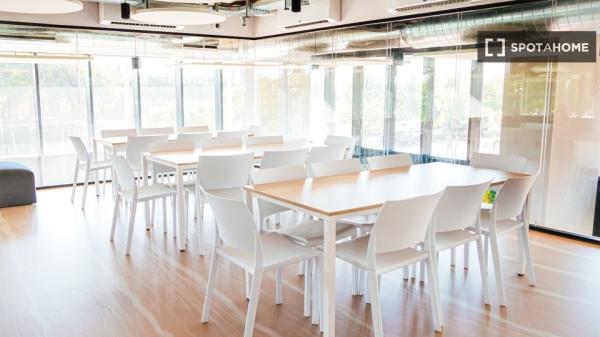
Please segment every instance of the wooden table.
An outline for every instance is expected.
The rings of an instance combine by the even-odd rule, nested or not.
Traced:
[[[398,168],[319,178],[312,178],[267,184],[245,186],[245,200],[252,211],[252,197],[264,200],[323,219],[325,228],[323,251],[324,255],[323,290],[323,320],[324,336],[335,337],[335,293],[336,219],[377,212],[385,201],[409,198],[435,193],[450,185],[461,185],[478,183],[493,179],[492,184],[503,184],[508,178],[522,176],[521,174],[443,163],[429,163],[402,168]]]
[[[198,149],[191,151],[174,151],[154,153],[147,153],[143,155],[142,164],[142,173],[144,184],[148,185],[148,163],[157,163],[174,169],[177,192],[177,212],[178,234],[178,247],[180,251],[185,251],[187,244],[187,225],[185,221],[183,173],[187,170],[196,168],[199,156],[204,155],[232,155],[253,152],[255,160],[263,157],[265,151],[290,150],[295,150],[307,148],[307,144],[300,142],[288,142],[286,143],[258,145],[235,147],[204,149]],[[149,208],[147,202],[145,208],[146,223],[149,223]],[[309,144],[308,147],[325,146],[321,144]]]

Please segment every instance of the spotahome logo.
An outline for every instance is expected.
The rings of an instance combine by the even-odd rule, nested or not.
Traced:
[[[569,32],[478,32],[478,61],[484,62],[596,62],[597,53],[596,44],[596,33],[592,31],[571,31]]]

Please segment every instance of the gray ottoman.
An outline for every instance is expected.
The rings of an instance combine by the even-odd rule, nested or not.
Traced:
[[[35,178],[33,172],[22,164],[11,162],[0,162],[0,208],[14,206],[31,204],[36,202]]]

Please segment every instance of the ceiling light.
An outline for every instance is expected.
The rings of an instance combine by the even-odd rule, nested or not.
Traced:
[[[83,7],[82,1],[76,0],[10,0],[8,1],[0,1],[0,11],[16,13],[33,14],[57,14],[75,12],[80,11]]]
[[[226,20],[226,17],[213,11],[201,9],[178,7],[168,7],[164,8],[139,9],[130,16],[135,20],[147,23],[166,25],[181,25],[185,26],[198,25],[204,25],[220,23]]]

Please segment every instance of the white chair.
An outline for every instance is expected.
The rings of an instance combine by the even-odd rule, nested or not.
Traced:
[[[362,170],[362,166],[359,159],[354,158],[352,159],[335,160],[331,161],[314,163],[310,164],[310,168],[311,176],[315,177],[323,177],[336,175],[340,175],[360,172]]]
[[[324,144],[329,146],[336,145],[340,145],[345,146],[346,150],[344,158],[348,159],[352,158],[355,150],[356,140],[352,137],[348,137],[332,135],[328,135],[325,140]]]
[[[312,147],[307,158],[307,164],[337,160],[341,160],[345,158],[346,151],[346,147],[342,145],[334,145],[332,146],[322,146]]]
[[[87,190],[90,177],[90,172],[94,174],[95,185],[96,191],[96,195],[99,195],[99,184],[98,171],[102,170],[104,173],[103,186],[105,186],[106,176],[106,170],[110,170],[111,166],[111,161],[94,161],[91,157],[80,137],[69,137],[76,151],[76,159],[75,168],[71,198],[71,202],[74,202],[76,187],[77,186],[78,174],[80,170],[84,171],[84,187],[81,208],[84,209],[87,195]]]
[[[307,157],[307,149],[301,149],[299,150],[270,151],[265,151],[262,159],[260,165],[260,169],[266,169],[284,166],[304,165]]]
[[[484,304],[490,304],[486,261],[484,256],[480,216],[482,197],[490,185],[491,181],[487,181],[479,184],[460,186],[449,186],[447,187],[438,204],[432,232],[435,233],[434,247],[433,251],[438,252],[456,247],[475,241],[477,247],[483,292]],[[423,280],[423,269],[421,265],[421,280]]]
[[[321,255],[319,251],[293,243],[281,235],[276,233],[259,234],[251,214],[245,204],[241,201],[227,199],[205,192],[204,194],[215,216],[217,228],[214,240],[214,246],[201,321],[204,323],[208,322],[211,303],[216,281],[215,279],[220,258],[223,258],[240,267],[253,276],[244,333],[244,337],[252,337],[262,279],[265,272],[306,260],[313,261]],[[311,299],[311,287],[306,285],[305,297]],[[311,285],[312,277],[306,274],[305,282]]]
[[[204,140],[202,145],[201,148],[204,149],[224,148],[233,147],[239,147],[243,146],[243,143],[242,138],[209,138],[205,140]]]
[[[162,127],[158,128],[144,128],[140,130],[139,135],[145,136],[154,135],[169,135],[174,133],[174,128],[170,127]]]
[[[245,140],[245,144],[250,146],[253,145],[277,144],[283,144],[284,140],[283,136],[279,136],[275,135],[276,136],[262,136],[246,137]]]
[[[440,310],[436,260],[436,255],[432,250],[428,232],[433,219],[436,206],[443,192],[411,199],[395,201],[387,201],[382,208],[370,234],[352,241],[338,244],[336,250],[337,257],[357,267],[367,271],[367,279],[375,337],[383,337],[383,329],[379,288],[379,276],[384,273],[391,272],[424,260],[427,266],[434,326],[436,331],[442,331],[442,315]],[[414,247],[424,242],[424,250],[418,250]]]
[[[190,133],[205,132],[209,132],[209,127],[206,125],[200,125],[198,126],[191,126],[178,128],[178,133]]]
[[[108,130],[101,130],[100,133],[102,138],[118,137],[135,136],[137,135],[137,130],[135,129],[110,129]]]
[[[506,300],[499,254],[498,241],[499,236],[512,231],[518,231],[519,248],[524,255],[526,264],[529,283],[532,287],[536,284],[529,243],[529,225],[527,199],[533,185],[538,175],[537,173],[533,175],[516,178],[511,178],[506,181],[498,193],[495,201],[491,209],[481,211],[482,232],[484,236],[486,263],[488,254],[488,245],[491,245],[492,257],[494,267],[500,305],[505,306]]]
[[[203,147],[207,140],[209,140],[213,137],[211,132],[194,132],[192,133],[181,133],[177,134],[177,140],[180,141],[192,141],[195,147],[199,148]]]
[[[387,156],[368,157],[367,159],[370,170],[378,170],[394,168],[411,166],[413,164],[410,154],[406,153],[397,153],[399,154],[385,155]]]
[[[242,139],[246,138],[248,134],[248,130],[236,130],[234,131],[218,131],[216,137],[219,138],[237,138]]]
[[[266,134],[267,132],[267,128],[264,126],[255,125],[251,125],[248,129],[248,135],[255,136],[262,136]]]
[[[254,153],[244,153],[246,154],[219,156],[203,155],[199,156],[197,167],[196,179],[193,184],[185,186],[186,196],[186,205],[189,204],[188,199],[190,194],[195,195],[196,231],[198,236],[199,248],[200,253],[204,255],[203,221],[203,217],[205,201],[202,191],[204,191],[227,198],[237,200],[243,200],[243,194],[241,187],[249,183],[250,175],[252,168]]]
[[[153,135],[149,136],[129,136],[127,139],[127,144],[125,154],[125,156],[129,164],[138,177],[141,173],[142,167],[142,154],[149,151],[150,144],[155,143],[160,143],[168,141],[168,135]]]
[[[126,250],[126,255],[130,255],[133,231],[135,220],[137,205],[140,202],[150,201],[159,199],[163,199],[163,231],[166,232],[167,223],[166,222],[166,197],[172,197],[173,205],[173,212],[175,212],[175,202],[176,190],[164,184],[155,184],[138,187],[135,181],[135,177],[128,163],[124,157],[116,155],[112,158],[113,165],[118,181],[118,187],[117,194],[115,198],[110,238],[110,242],[114,241],[115,232],[117,220],[119,216],[121,200],[125,200],[130,207],[128,225],[128,232]],[[148,224],[145,225],[148,229]]]

